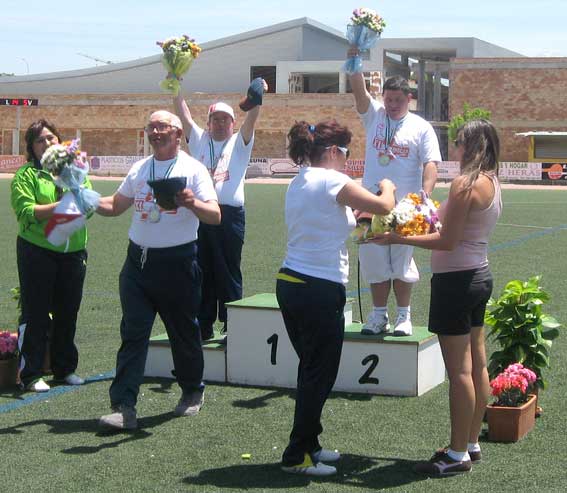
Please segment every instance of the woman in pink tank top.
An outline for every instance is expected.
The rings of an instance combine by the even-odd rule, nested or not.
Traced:
[[[402,237],[392,233],[381,235],[377,241],[382,244],[405,244],[433,250],[431,263],[432,269],[429,330],[438,336],[450,384],[449,396],[451,420],[451,432],[450,445],[437,451],[429,461],[417,463],[415,471],[433,476],[446,476],[470,471],[473,463],[481,462],[481,453],[478,440],[489,395],[489,382],[487,369],[483,327],[486,305],[492,292],[492,277],[488,266],[487,253],[488,239],[495,226],[502,209],[500,186],[498,180],[499,138],[491,122],[484,120],[473,120],[459,128],[455,142],[462,172],[452,182],[448,198],[440,208],[442,227],[440,232],[414,237]]]

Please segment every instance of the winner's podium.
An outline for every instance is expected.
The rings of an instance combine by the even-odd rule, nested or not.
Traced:
[[[213,341],[206,341],[203,345],[205,364],[204,380],[209,381],[261,386],[296,388],[298,359],[292,347],[274,294],[259,294],[227,304],[228,318],[228,338],[226,346]],[[414,327],[414,335],[406,337],[395,337],[391,335],[368,336],[360,334],[361,324],[352,322],[352,300],[348,300],[345,306],[345,336],[338,376],[333,390],[338,391],[387,395],[416,396],[421,395],[445,380],[445,370],[437,337],[422,327]],[[145,372],[146,376],[172,377],[173,364],[167,336],[165,334],[151,338]]]
[[[352,299],[345,305],[345,336],[338,376],[333,390],[338,391],[390,395],[413,396],[421,395],[445,380],[445,370],[437,337],[422,327],[414,327],[414,335],[406,337],[395,337],[391,335],[368,336],[360,334],[362,324],[352,323]],[[289,340],[275,296],[271,294],[260,294],[227,304],[228,316],[227,379],[230,383],[295,388],[296,384],[298,359]]]

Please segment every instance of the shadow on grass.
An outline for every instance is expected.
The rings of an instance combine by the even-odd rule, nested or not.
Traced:
[[[205,470],[194,476],[189,476],[183,479],[183,483],[190,485],[213,486],[220,488],[234,489],[263,488],[269,490],[295,488],[307,486],[312,481],[321,482],[352,487],[360,487],[366,490],[398,487],[426,479],[413,473],[411,468],[418,462],[396,458],[373,457],[345,454],[336,465],[338,471],[337,475],[324,478],[317,478],[312,476],[294,475],[281,471],[279,464],[270,463],[258,464],[245,464]]]
[[[50,427],[47,433],[62,434],[91,433],[101,438],[111,438],[116,437],[120,440],[109,442],[101,443],[95,446],[81,446],[64,449],[60,452],[67,454],[93,454],[109,448],[113,448],[125,443],[150,437],[152,434],[149,430],[161,425],[170,420],[176,418],[171,411],[157,415],[138,419],[138,429],[134,430],[104,430],[98,427],[98,419],[45,419],[35,420],[18,424],[5,428],[0,428],[0,436],[5,435],[18,435],[24,433],[26,428],[30,428],[36,426],[46,426]]]
[[[296,389],[284,389],[272,387],[268,387],[265,394],[249,399],[241,399],[232,401],[232,406],[240,408],[254,409],[266,407],[271,399],[277,399],[281,397],[288,397],[294,400],[296,392]],[[360,394],[337,392],[332,392],[328,400],[339,399],[346,399],[350,401],[370,401],[373,396],[369,394]],[[257,388],[259,387],[230,384],[219,384],[222,385],[228,385],[249,388]]]

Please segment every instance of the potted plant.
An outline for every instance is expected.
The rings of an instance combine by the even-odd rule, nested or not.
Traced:
[[[16,333],[11,333],[8,331],[0,331],[0,388],[12,386],[16,384],[18,365],[18,339]]]
[[[534,427],[535,421],[536,396],[529,393],[536,382],[537,377],[535,373],[521,364],[517,363],[509,366],[490,382],[492,393],[496,398],[496,402],[487,407],[488,434],[489,441],[514,442],[522,438]]]
[[[485,324],[490,328],[489,337],[494,337],[502,349],[491,353],[488,369],[491,379],[503,372],[505,368],[514,363],[520,363],[535,372],[537,379],[535,383],[535,390],[546,387],[546,382],[543,376],[543,371],[550,366],[550,349],[553,341],[559,334],[558,328],[562,326],[552,317],[543,313],[542,307],[550,298],[549,294],[540,286],[540,276],[534,276],[524,282],[517,280],[510,281],[505,287],[500,297],[489,301],[488,308],[485,318]]]

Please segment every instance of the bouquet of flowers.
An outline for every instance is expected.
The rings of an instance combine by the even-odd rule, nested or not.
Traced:
[[[18,338],[16,333],[11,333],[8,331],[0,331],[0,360],[7,360],[13,358],[17,356],[18,342]]]
[[[190,38],[186,35],[179,37],[171,37],[162,42],[157,41],[157,45],[161,47],[163,52],[162,58],[162,62],[168,73],[167,78],[160,83],[161,89],[176,96],[179,91],[181,78],[189,69],[194,59],[198,57],[199,53],[201,52],[201,48],[196,44],[194,39]]]
[[[45,229],[45,233],[49,242],[57,246],[65,243],[71,234],[84,225],[86,220],[85,216],[91,214],[98,206],[100,194],[83,186],[89,167],[86,153],[80,151],[79,145],[80,141],[76,139],[72,141],[53,145],[47,148],[42,157],[41,161],[42,167],[52,175],[56,185],[67,191],[56,208]]]
[[[441,230],[441,224],[437,212],[440,203],[429,198],[422,190],[420,193],[410,193],[398,203],[390,213],[384,216],[378,215],[369,216],[363,214],[359,219],[359,224],[352,233],[351,236],[356,242],[363,242],[372,238],[377,234],[381,234],[387,232],[394,232],[402,236],[412,236],[423,235]]]
[[[524,403],[528,400],[528,392],[533,386],[537,378],[536,374],[531,370],[516,362],[515,364],[509,365],[506,369],[490,382],[491,392],[497,399],[495,405],[505,407],[517,407]]]
[[[357,46],[360,51],[367,51],[374,45],[386,26],[384,19],[373,10],[366,8],[358,8],[353,11],[351,22],[347,27],[347,31],[346,36],[351,45]],[[343,66],[343,71],[349,74],[362,73],[362,59],[359,55],[348,58]]]

